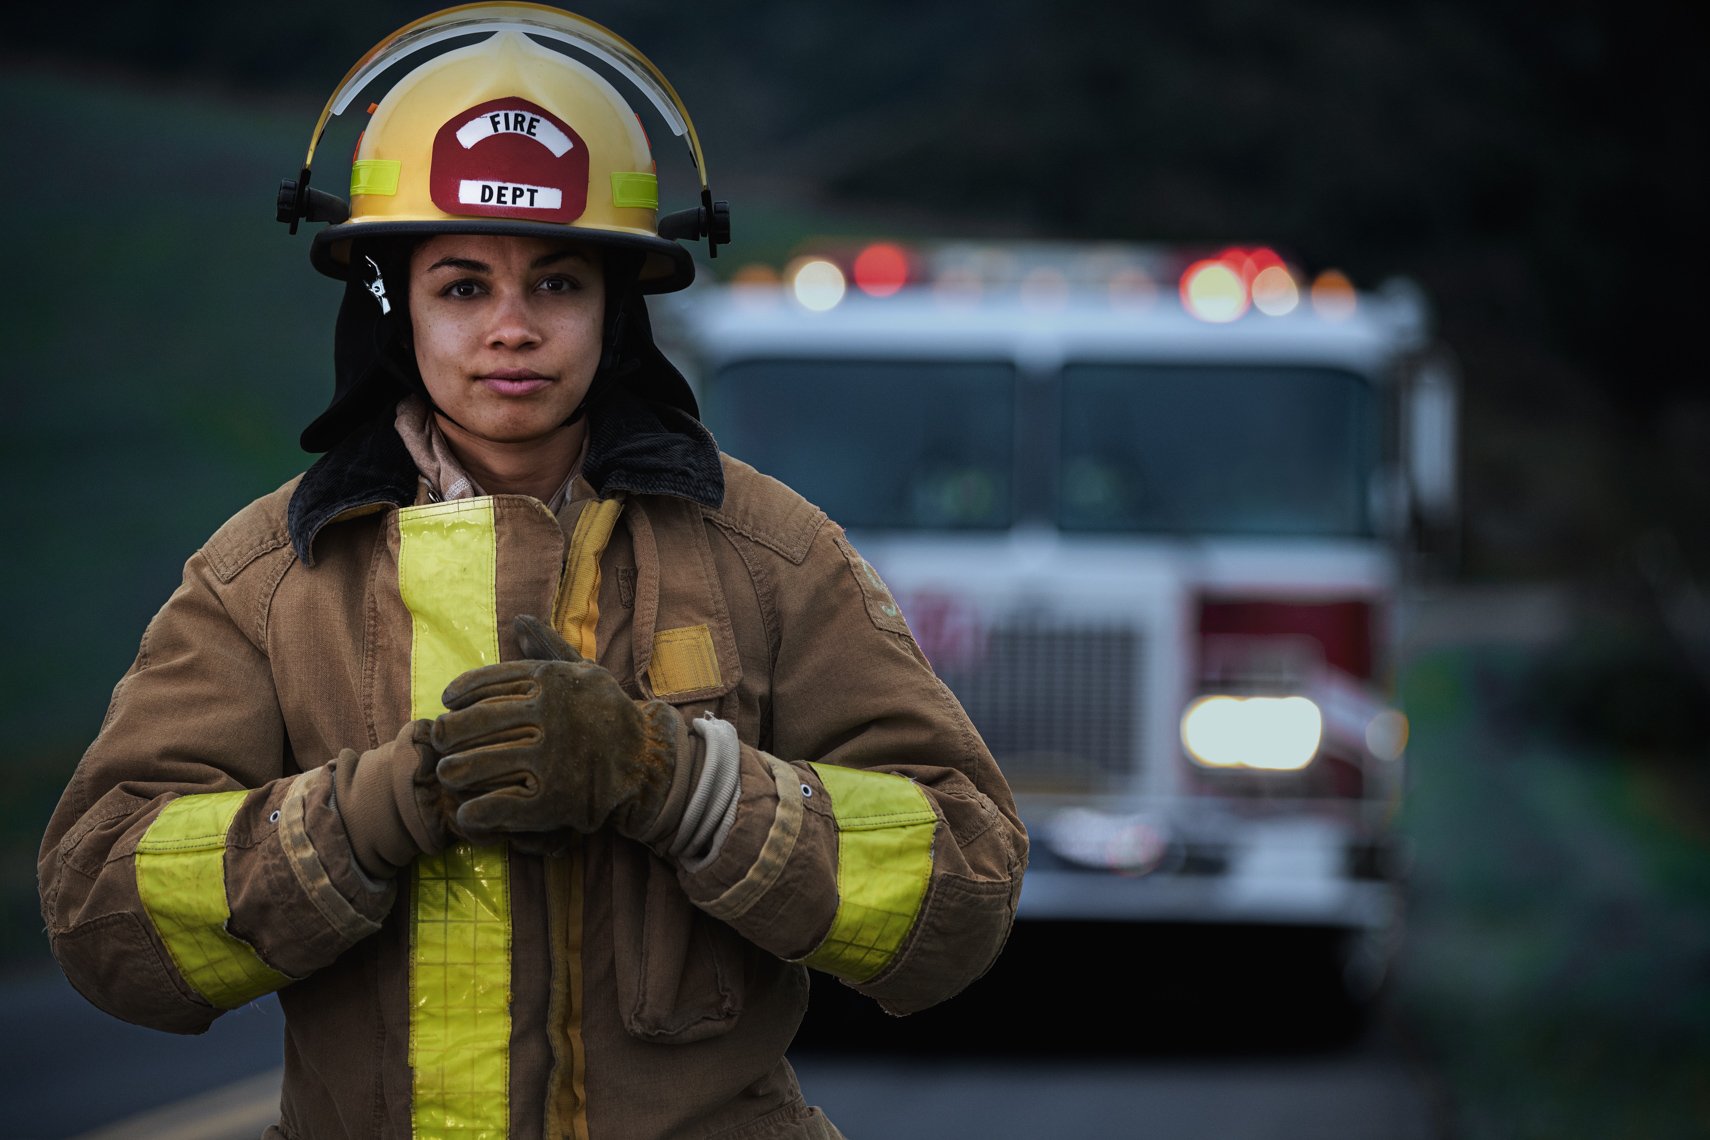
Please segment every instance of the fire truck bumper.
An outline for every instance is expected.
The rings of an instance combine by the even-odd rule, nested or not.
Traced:
[[[1019,915],[1024,920],[1073,920],[1175,923],[1212,923],[1328,927],[1365,931],[1389,929],[1398,921],[1401,890],[1392,842],[1362,839],[1348,829],[1326,820],[1274,820],[1247,824],[1234,836],[1162,839],[1156,861],[1149,867],[1096,866],[1067,844],[1054,844],[1051,829],[1037,829],[1033,855],[1023,883]]]

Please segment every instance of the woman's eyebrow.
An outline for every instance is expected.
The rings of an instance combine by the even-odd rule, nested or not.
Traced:
[[[426,268],[428,272],[443,268],[450,268],[468,272],[489,274],[493,271],[489,264],[473,259],[455,256],[445,256]],[[574,250],[557,250],[541,255],[532,262],[530,268],[538,269],[568,258],[588,263],[592,262],[586,255]]]
[[[452,256],[448,256],[440,259],[428,267],[427,271],[431,272],[441,268],[452,268],[467,272],[486,273],[491,273],[491,267],[486,263],[471,259]]]
[[[535,259],[531,264],[531,269],[538,269],[555,263],[566,258],[572,258],[591,264],[591,259],[581,252],[573,249],[564,249],[548,252]]]

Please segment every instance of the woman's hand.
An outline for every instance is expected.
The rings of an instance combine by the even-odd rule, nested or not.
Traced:
[[[435,775],[440,755],[431,744],[432,722],[424,719],[407,723],[395,739],[363,754],[348,749],[333,761],[334,800],[358,865],[372,879],[390,879],[422,854],[439,854],[453,838],[452,814],[459,805]]]
[[[663,818],[678,766],[689,753],[682,717],[665,701],[633,701],[605,668],[585,660],[550,627],[526,614],[516,622],[525,659],[471,669],[452,682],[441,698],[448,709],[432,724],[431,745],[441,757],[436,768],[439,782],[457,801],[454,828],[475,843],[513,836],[527,850],[562,848],[565,829],[588,834],[610,823],[621,834],[652,844],[672,838],[677,820]]]

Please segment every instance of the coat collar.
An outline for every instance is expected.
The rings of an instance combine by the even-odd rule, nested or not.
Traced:
[[[590,436],[582,473],[601,497],[617,491],[674,496],[717,509],[724,498],[724,479],[717,444],[706,428],[688,411],[674,403],[650,398],[621,383],[603,393],[590,413]],[[291,498],[288,513],[289,536],[301,562],[313,566],[313,541],[323,527],[342,516],[389,506],[402,506],[414,502],[419,474],[394,426],[394,410],[390,406],[311,464]]]

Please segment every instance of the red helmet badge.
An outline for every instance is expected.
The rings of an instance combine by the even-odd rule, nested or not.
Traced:
[[[435,205],[449,214],[562,223],[574,221],[586,210],[590,161],[584,141],[564,122],[536,104],[517,98],[501,98],[473,107],[444,124],[434,139],[429,189]]]

